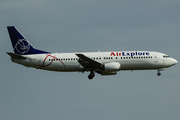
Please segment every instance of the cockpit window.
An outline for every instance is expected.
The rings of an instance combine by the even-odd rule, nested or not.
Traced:
[[[167,55],[163,55],[164,58],[169,58],[171,57]]]

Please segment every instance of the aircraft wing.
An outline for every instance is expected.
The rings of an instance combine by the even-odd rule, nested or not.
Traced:
[[[84,70],[88,69],[92,69],[92,70],[96,68],[100,68],[104,65],[103,64],[88,57],[83,54],[76,54],[79,58],[78,62],[84,67]]]

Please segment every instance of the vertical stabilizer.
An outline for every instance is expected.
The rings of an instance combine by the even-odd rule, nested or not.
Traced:
[[[12,44],[14,51],[14,53],[21,55],[37,54],[43,54],[48,53],[50,52],[46,52],[41,50],[35,49],[32,45],[14,26],[9,26],[7,27],[9,34]]]

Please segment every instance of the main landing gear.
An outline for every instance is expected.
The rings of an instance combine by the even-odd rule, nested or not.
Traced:
[[[157,76],[161,76],[161,74],[159,70],[158,71]]]
[[[95,76],[95,73],[92,71],[91,71],[88,77],[90,80],[94,78],[93,77]]]

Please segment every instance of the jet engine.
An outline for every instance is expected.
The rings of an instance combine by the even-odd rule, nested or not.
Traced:
[[[120,69],[120,63],[116,62],[113,62],[109,63],[105,63],[103,66],[104,71],[119,71]]]

